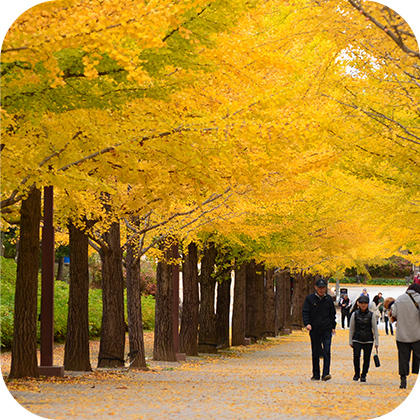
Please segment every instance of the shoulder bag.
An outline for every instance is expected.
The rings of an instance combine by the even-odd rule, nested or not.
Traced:
[[[420,309],[419,305],[416,301],[411,294],[406,292],[407,294],[413,302],[416,307],[418,311],[419,317],[420,315]]]

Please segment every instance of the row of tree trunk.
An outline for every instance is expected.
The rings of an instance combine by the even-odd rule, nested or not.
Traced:
[[[180,352],[190,356],[196,356],[200,353],[215,353],[219,349],[245,344],[247,338],[252,344],[263,338],[280,334],[290,334],[293,328],[303,328],[302,313],[303,303],[306,295],[312,292],[315,277],[299,273],[294,276],[293,281],[289,270],[283,270],[276,273],[274,269],[265,269],[264,265],[258,264],[253,260],[239,265],[230,266],[222,260],[222,270],[217,270],[218,250],[214,243],[210,242],[204,247],[200,273],[198,267],[198,250],[196,244],[190,243],[183,259],[183,300],[179,340],[180,344]],[[173,276],[167,255],[164,261],[160,262],[158,268],[156,302],[156,315],[154,353],[154,360],[172,361],[176,359],[172,334],[173,328],[173,309],[170,297],[173,292],[171,288]],[[234,287],[232,320],[230,325],[230,315],[232,270],[234,271]],[[230,326],[232,326],[230,340]]]
[[[314,276],[293,275],[293,301],[291,290],[291,273],[287,270],[275,272],[254,261],[232,266],[228,261],[231,256],[222,255],[212,241],[204,247],[199,273],[199,258],[197,245],[191,242],[183,254],[183,301],[179,341],[179,351],[193,357],[199,353],[213,353],[222,348],[244,344],[247,337],[253,342],[268,336],[289,333],[294,328],[303,328],[301,312],[305,296],[313,289]],[[128,328],[129,338],[129,358],[131,367],[146,368],[141,309],[140,274],[140,262],[134,244],[128,243],[126,258],[126,283],[124,284],[122,254],[119,223],[115,222],[102,236],[100,252],[102,263],[102,284],[103,314],[98,367],[119,367],[125,364],[125,336]],[[36,348],[38,268],[39,262],[39,227],[41,219],[41,192],[34,188],[22,203],[21,212],[20,247],[17,272],[12,355],[11,378],[34,377],[38,376]],[[89,287],[88,258],[88,237],[82,228],[69,222],[70,250],[70,284],[68,318],[64,363],[65,370],[90,371],[88,299]],[[175,361],[177,349],[174,340],[174,333],[177,329],[174,318],[173,284],[174,270],[178,270],[178,262],[173,256],[171,247],[162,243],[162,250],[165,257],[158,263],[157,277],[154,360]],[[235,272],[231,343],[230,332],[231,271]],[[124,320],[124,290],[125,284],[127,289],[128,327]],[[215,299],[217,283],[217,302]]]

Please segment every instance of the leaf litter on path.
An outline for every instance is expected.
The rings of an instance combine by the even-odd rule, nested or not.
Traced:
[[[352,349],[348,345],[348,330],[339,330],[333,339],[332,352],[331,381],[311,381],[311,357],[309,336],[306,331],[293,331],[293,335],[271,338],[256,345],[235,347],[221,352],[217,355],[201,355],[197,358],[187,358],[187,362],[177,363],[148,361],[150,371],[122,369],[118,370],[95,369],[92,373],[69,375],[64,378],[43,378],[36,380],[6,381],[7,386],[18,402],[34,414],[53,419],[112,419],[169,419],[173,418],[194,419],[198,417],[205,419],[221,418],[234,419],[270,418],[277,419],[371,419],[388,413],[402,403],[414,385],[417,375],[409,376],[408,390],[399,389],[398,363],[395,338],[381,332],[380,343],[381,367],[375,368],[372,361],[366,384],[353,381]],[[148,336],[146,354],[151,354],[152,337]]]

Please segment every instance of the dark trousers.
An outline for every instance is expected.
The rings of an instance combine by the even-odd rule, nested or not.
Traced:
[[[389,323],[389,328],[392,336],[393,332],[393,328],[392,323],[389,318],[390,317],[384,316],[385,330],[385,331],[388,336],[388,325]]]
[[[347,319],[347,327],[349,327],[350,321],[350,310],[348,309],[344,310],[341,310],[341,320],[343,330],[345,327],[345,319]]]
[[[410,360],[411,352],[413,353],[412,368],[412,374],[419,374],[420,358],[420,341],[408,343],[397,341],[398,354],[399,368],[399,376],[409,376],[409,364]]]
[[[331,348],[332,332],[331,330],[321,331],[317,331],[311,330],[310,333],[312,356],[312,360],[313,376],[316,378],[320,378],[320,356],[323,356],[323,370],[322,377],[324,377],[330,373],[331,355]]]
[[[363,348],[363,369],[361,375],[363,378],[367,375],[370,365],[370,359],[373,347],[373,343],[365,343],[353,342],[353,359],[355,375],[360,376],[360,364],[361,352]]]

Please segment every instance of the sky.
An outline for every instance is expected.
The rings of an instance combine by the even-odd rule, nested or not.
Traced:
[[[10,26],[19,16],[30,8],[43,2],[36,0],[15,0],[9,1],[5,0],[1,0],[0,9],[0,41],[3,42],[5,36]],[[420,0],[383,0],[378,2],[390,7],[402,16],[411,27],[420,43]],[[24,420],[39,420],[42,418],[30,413],[17,403],[8,391],[2,379],[0,379],[0,410],[2,419],[7,420],[14,417]],[[402,418],[409,418],[414,419],[417,414],[418,417],[418,401],[420,398],[420,380],[417,380],[416,384],[413,390],[404,402],[397,408],[390,413],[379,418],[381,420],[398,420]],[[392,398],[392,396],[384,396],[384,398]]]

